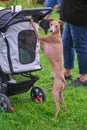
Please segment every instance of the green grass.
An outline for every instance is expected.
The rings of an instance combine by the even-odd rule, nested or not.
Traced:
[[[41,103],[36,103],[31,100],[31,98],[28,99],[28,100],[16,102],[15,100],[24,98],[30,96],[30,91],[26,93],[19,95],[15,95],[17,96],[10,97],[11,104],[14,108],[14,111],[13,111],[9,113],[0,113],[0,130],[45,130],[86,130],[87,128],[87,95],[86,97],[87,91],[87,87],[79,86],[81,87],[75,87],[67,86],[65,91],[64,92],[64,96],[67,106],[67,111],[63,113],[62,106],[60,103],[61,109],[59,115],[57,119],[58,120],[54,120],[55,111],[55,107],[53,99],[52,94],[51,92],[47,92],[47,89],[52,86],[53,82],[54,81],[50,78],[50,74],[52,70],[51,66],[46,58],[42,52],[41,53],[41,63],[43,68],[41,71],[35,72],[33,73],[41,78],[35,84],[35,86],[41,86],[45,89],[47,98],[46,98],[45,102]],[[77,66],[75,66],[75,68],[73,71],[74,77],[77,77]],[[19,77],[18,77],[19,79],[21,78]]]
[[[53,81],[50,77],[50,72],[51,74],[52,70],[51,66],[49,62],[42,52],[40,52],[42,69],[41,71],[34,72],[34,74],[39,76],[40,78],[35,84],[35,86],[41,86],[45,89],[46,93],[46,97],[47,95],[45,102],[41,103],[36,103],[31,100],[31,98],[30,98],[27,100],[22,100],[18,102],[14,100],[21,99],[26,97],[30,97],[30,91],[26,93],[19,95],[15,95],[17,96],[10,97],[11,104],[14,108],[14,111],[13,111],[9,113],[4,113],[0,112],[0,130],[87,130],[87,87],[85,86],[75,87],[67,86],[65,91],[64,92],[64,96],[67,107],[67,111],[65,112],[63,112],[61,103],[60,102],[61,109],[58,117],[55,121],[54,119],[55,113],[55,107],[53,99],[52,94],[51,92],[47,92],[47,89],[53,85]],[[76,78],[78,75],[78,71],[77,60],[75,60],[75,67],[73,71],[73,78]],[[54,11],[51,17],[53,17],[56,19],[58,18],[57,15]],[[17,79],[24,79],[20,76],[18,76]],[[43,33],[42,30],[41,33]]]

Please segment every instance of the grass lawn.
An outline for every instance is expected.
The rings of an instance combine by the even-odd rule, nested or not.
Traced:
[[[55,111],[55,107],[53,99],[52,94],[51,92],[47,92],[47,89],[53,85],[53,81],[50,77],[50,72],[51,74],[52,70],[51,66],[49,62],[42,52],[40,52],[40,56],[42,68],[42,70],[35,72],[34,71],[34,75],[38,75],[40,78],[35,84],[35,86],[41,86],[45,89],[46,93],[46,97],[47,95],[45,102],[41,103],[36,103],[31,100],[31,98],[30,98],[27,100],[22,100],[17,102],[17,99],[21,99],[26,97],[30,97],[30,91],[26,93],[19,95],[15,95],[17,96],[10,97],[11,104],[14,108],[14,111],[13,111],[9,113],[4,113],[0,112],[0,130],[87,130],[87,86],[74,87],[70,86],[66,86],[66,90],[64,92],[64,96],[67,107],[67,111],[65,112],[63,112],[61,103],[60,102],[61,109],[58,117],[55,121],[54,119]],[[73,71],[73,79],[77,77],[78,73],[77,59],[76,61],[75,59],[75,67]],[[55,13],[55,10],[51,16],[52,17],[56,19],[57,19],[57,13]],[[22,77],[18,76],[15,78],[23,80],[22,79]],[[25,6],[24,0],[20,0],[24,3],[20,2]],[[42,30],[41,33],[43,34]]]

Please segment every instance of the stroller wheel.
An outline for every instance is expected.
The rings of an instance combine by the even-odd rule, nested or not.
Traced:
[[[40,87],[33,87],[31,90],[30,97],[31,95],[32,100],[38,102],[42,102],[46,99],[46,95],[44,90]]]
[[[11,111],[10,110],[10,102],[7,96],[3,94],[0,94],[0,111],[7,112]]]

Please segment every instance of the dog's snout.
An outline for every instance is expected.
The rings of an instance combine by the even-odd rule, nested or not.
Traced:
[[[51,34],[53,31],[51,28],[50,30]]]

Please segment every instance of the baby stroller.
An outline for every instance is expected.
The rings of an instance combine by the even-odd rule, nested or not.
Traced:
[[[51,12],[51,8],[42,8],[34,9],[35,8],[31,9],[22,10],[16,13],[12,13],[10,9],[7,9],[1,10],[0,15],[0,20],[3,19],[4,19],[4,25],[1,25],[0,28],[0,110],[6,112],[10,111],[11,109],[11,107],[10,102],[8,97],[11,96],[18,94],[20,94],[26,92],[31,88],[30,97],[35,101],[44,101],[46,97],[45,91],[40,87],[38,87],[34,86],[34,83],[40,78],[37,76],[35,76],[31,73],[35,71],[41,70],[40,59],[39,52],[40,46],[35,34],[35,33],[32,28],[31,24],[29,21],[29,16],[32,16],[34,20],[36,26],[38,30],[38,27],[37,22],[43,19],[47,14]],[[28,77],[28,80],[18,81],[15,80],[11,78],[11,77],[15,75],[19,75],[20,74],[25,77]]]

